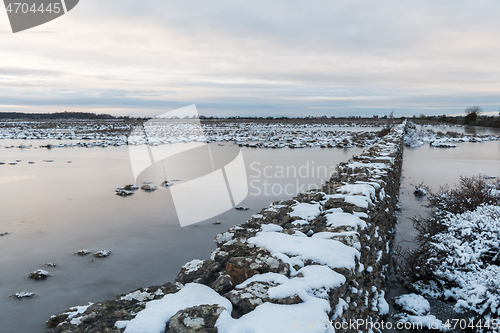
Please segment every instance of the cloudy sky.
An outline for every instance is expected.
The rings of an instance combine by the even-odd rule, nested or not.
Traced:
[[[332,115],[336,116],[386,114],[395,109],[395,115],[444,114],[462,114],[466,106],[479,105],[488,113],[498,113],[500,102],[500,1],[383,1],[301,1],[295,0],[275,1],[235,1],[81,0],[73,10],[56,20],[24,32],[12,34],[6,12],[0,10],[0,111],[44,112],[85,111],[126,115],[154,115],[195,103],[201,115]]]

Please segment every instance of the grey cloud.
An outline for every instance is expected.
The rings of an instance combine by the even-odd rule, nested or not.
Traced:
[[[6,67],[0,67],[0,76],[4,75],[13,76],[57,76],[63,74],[63,72],[61,71],[52,70],[48,70],[32,68],[26,68]]]
[[[8,54],[15,58],[19,55],[33,59],[29,68],[19,68],[15,75],[63,76],[62,80],[32,82],[0,83],[12,96],[11,103],[46,103],[90,106],[122,106],[153,113],[160,108],[195,103],[212,113],[297,114],[305,113],[360,114],[393,108],[419,114],[463,109],[466,105],[477,104],[496,110],[498,101],[496,91],[500,90],[500,27],[497,16],[500,4],[492,1],[469,2],[460,0],[451,2],[421,1],[352,1],[346,2],[320,1],[197,1],[189,0],[176,2],[117,0],[102,1],[85,0],[67,16],[59,33],[37,36],[32,45],[22,42],[10,42]],[[42,61],[63,65],[65,73],[46,71],[47,64]],[[22,85],[33,87],[34,98],[23,98]],[[63,94],[60,89],[77,92]],[[51,47],[41,48],[43,43],[49,43]]]

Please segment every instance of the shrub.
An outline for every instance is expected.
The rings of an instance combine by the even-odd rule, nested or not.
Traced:
[[[427,190],[427,199],[432,211],[429,217],[415,216],[413,220],[413,225],[417,233],[415,237],[417,247],[411,250],[395,247],[394,265],[398,272],[398,278],[403,284],[408,285],[420,280],[431,280],[435,278],[434,273],[446,254],[435,251],[435,236],[447,232],[450,228],[447,218],[452,214],[456,215],[473,211],[484,205],[491,205],[500,206],[500,181],[493,183],[488,182],[482,177],[462,177],[454,189],[447,186],[440,187],[437,193],[432,193],[428,187],[421,184],[416,185]]]
[[[464,124],[468,124],[476,121],[479,114],[483,111],[481,107],[477,106],[470,106],[472,107],[467,107],[465,111],[466,115],[465,119],[464,120]]]

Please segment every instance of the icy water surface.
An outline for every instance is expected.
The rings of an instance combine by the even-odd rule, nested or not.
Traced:
[[[194,258],[207,259],[214,248],[213,237],[233,225],[242,223],[275,200],[290,198],[298,192],[319,185],[328,179],[335,165],[362,151],[359,147],[346,150],[313,148],[303,149],[242,149],[249,185],[249,196],[240,204],[251,208],[247,211],[231,210],[201,223],[181,228],[178,222],[169,188],[163,188],[151,193],[140,190],[130,197],[119,197],[114,194],[115,188],[134,182],[127,147],[31,149],[5,148],[6,146],[23,144],[37,146],[47,144],[51,140],[0,140],[0,162],[7,163],[0,166],[0,233],[10,233],[0,237],[0,332],[19,333],[35,333],[44,331],[44,321],[72,306],[105,300],[134,289],[173,281],[183,264]],[[72,254],[79,249],[110,250],[114,253],[109,258],[99,259],[88,256],[81,257]],[[51,275],[47,280],[36,282],[27,278],[27,274],[36,269],[46,269]],[[18,300],[7,296],[20,291],[33,291],[38,295],[31,299]],[[49,262],[57,263],[55,268],[43,266]],[[192,202],[194,208],[201,203]],[[220,221],[221,225],[212,225],[216,221]],[[214,152],[219,145],[213,144]]]
[[[461,143],[454,149],[435,148],[427,145],[417,148],[409,148],[405,147],[403,163],[403,175],[401,183],[400,202],[402,210],[398,218],[397,232],[395,238],[395,244],[407,248],[414,248],[413,239],[415,235],[411,218],[416,215],[427,216],[429,209],[425,207],[425,198],[416,197],[413,193],[414,186],[422,182],[431,187],[433,191],[438,191],[439,187],[447,184],[451,187],[458,183],[460,176],[472,176],[477,175],[500,176],[500,142],[496,141],[477,143]],[[452,310],[452,304],[441,302],[431,302],[431,312],[441,319],[458,318]],[[391,298],[409,292],[396,283],[390,283],[388,287],[387,299],[391,307],[391,312],[396,313]],[[395,332],[395,330],[385,330],[385,332]]]
[[[418,130],[424,130],[431,129],[436,132],[440,131],[445,133],[448,131],[460,133],[464,134],[481,135],[500,135],[500,128],[487,127],[479,126],[467,126],[447,125],[437,126],[427,125],[421,126],[423,125],[417,125]]]

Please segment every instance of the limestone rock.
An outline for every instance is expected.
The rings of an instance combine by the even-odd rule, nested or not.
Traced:
[[[234,289],[226,294],[224,296],[232,302],[233,306],[233,316],[237,317],[237,318],[254,310],[258,306],[266,302],[271,302],[271,303],[288,305],[301,303],[302,299],[297,295],[290,296],[285,298],[277,299],[271,298],[268,293],[269,288],[277,286],[277,283],[254,281],[242,288]]]
[[[192,283],[198,283],[210,286],[219,276],[219,273],[222,269],[222,265],[216,261],[212,260],[207,260],[203,261],[199,260],[194,260],[189,263],[183,266],[180,273],[176,277],[175,281],[183,284]]]
[[[231,276],[227,274],[224,274],[220,276],[210,285],[210,287],[221,295],[226,293],[230,291],[234,286],[232,282],[231,281]]]
[[[180,310],[172,317],[167,325],[168,327],[165,331],[165,333],[216,333],[219,331],[215,328],[215,324],[220,314],[226,309],[217,305],[202,305]]]

